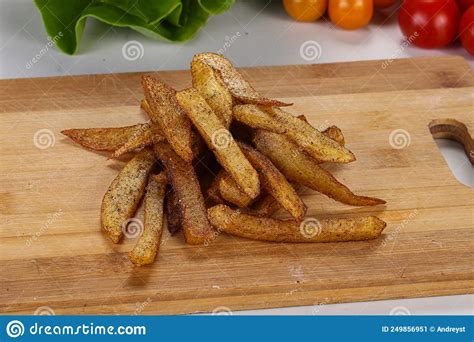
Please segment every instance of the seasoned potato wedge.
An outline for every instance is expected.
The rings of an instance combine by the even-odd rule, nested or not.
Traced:
[[[280,123],[287,128],[285,135],[299,146],[314,158],[322,162],[332,162],[347,163],[355,160],[355,156],[348,150],[313,127],[308,123],[277,107],[263,107],[253,106],[255,111],[260,111],[261,116],[267,115]]]
[[[345,139],[343,134],[340,128],[334,125],[332,125],[321,132],[329,138],[335,141],[339,144],[343,146],[345,146]],[[297,118],[304,121],[304,122],[309,123],[307,119],[304,115],[298,115]]]
[[[271,99],[266,98],[260,95],[244,78],[223,55],[212,53],[202,53],[194,56],[194,60],[200,61],[209,66],[218,72],[222,80],[227,87],[232,96],[244,103],[248,103],[272,106],[290,106],[291,104]]]
[[[61,131],[61,133],[67,136],[80,145],[89,149],[99,151],[115,151],[125,144],[130,138],[139,132],[146,130],[150,127],[150,123],[144,123],[131,126],[122,127],[102,128],[74,129],[69,129]]]
[[[184,231],[185,239],[188,244],[203,244],[212,240],[215,236],[213,230],[208,222],[204,200],[196,174],[191,163],[187,162],[178,156],[168,143],[160,142],[153,146],[159,159],[163,164],[167,173],[168,178],[178,199],[181,215],[182,213],[182,226]]]
[[[162,130],[164,135],[171,146],[180,157],[188,162],[193,160],[191,122],[183,111],[176,99],[176,91],[161,81],[151,76],[144,75],[142,78],[142,85],[144,90],[146,102],[150,106],[146,110],[150,117],[151,121],[159,126]]]
[[[225,127],[229,129],[232,119],[232,111],[233,101],[232,96],[221,79],[216,73],[216,71],[206,64],[194,57],[191,64],[192,82],[193,86],[202,96],[220,119]]]
[[[224,205],[217,205],[208,209],[208,214],[211,224],[217,229],[232,235],[255,240],[275,242],[296,242],[300,243],[309,242],[334,242],[357,241],[374,239],[378,237],[386,226],[385,222],[374,216],[370,216],[357,218],[346,218],[318,220],[313,218],[308,218],[299,223],[293,220],[281,220],[245,214],[238,210],[234,210]]]
[[[144,149],[128,162],[111,184],[104,196],[101,209],[101,219],[102,227],[105,232],[114,243],[118,243],[123,235],[123,229],[126,228],[127,220],[133,216],[140,201],[144,193],[147,182],[148,176],[155,162],[155,156],[152,150],[148,149]]]
[[[152,263],[155,259],[158,252],[163,231],[163,222],[164,214],[163,210],[166,184],[163,184],[156,181],[154,177],[149,177],[149,181],[146,190],[144,202],[144,214],[143,231],[131,252],[129,252],[129,258],[135,265],[144,265]]]
[[[267,217],[271,217],[282,207],[271,194],[265,194],[258,199],[257,199],[250,209],[246,210],[245,212],[252,215]]]
[[[325,129],[322,133],[331,139],[335,141],[342,146],[345,146],[345,140],[344,136],[342,132],[338,127],[333,125]]]
[[[296,220],[300,220],[304,217],[307,208],[291,184],[287,180],[283,174],[278,170],[268,158],[250,146],[242,142],[237,143],[247,158],[260,175],[260,183],[267,193],[273,196],[277,202],[291,214]]]
[[[246,212],[252,215],[262,216],[267,217],[271,217],[282,207],[278,201],[271,195],[266,193],[261,195]],[[298,194],[299,194],[302,187],[298,184],[292,184],[293,187]]]
[[[285,175],[288,180],[308,187],[324,194],[340,202],[351,205],[358,206],[371,206],[386,203],[380,199],[356,195],[327,171],[320,166],[317,161],[312,158],[291,141],[282,135],[262,130],[257,130],[254,137],[254,142],[258,150],[269,158],[281,172]]]
[[[219,162],[222,166],[232,177],[243,191],[252,198],[256,198],[260,191],[260,185],[258,175],[235,142],[229,130],[225,128],[222,123],[204,99],[200,95],[196,89],[190,88],[177,93],[176,98],[208,146],[213,152]]]
[[[259,128],[271,131],[277,133],[287,133],[287,127],[263,111],[256,105],[238,105],[234,106],[233,111],[233,117],[238,121],[244,124],[253,128]]]
[[[249,197],[246,193],[242,191],[232,177],[228,173],[223,170],[221,170],[216,177],[211,185],[208,190],[208,195],[214,202],[218,203],[222,203],[222,199],[239,207],[247,207],[253,202],[253,198]]]
[[[165,140],[162,130],[156,125],[152,124],[148,124],[147,126],[143,126],[143,129],[136,132],[127,140],[127,142],[114,152],[111,157],[113,158],[117,158],[123,154],[138,150],[148,146],[152,145],[157,142]]]

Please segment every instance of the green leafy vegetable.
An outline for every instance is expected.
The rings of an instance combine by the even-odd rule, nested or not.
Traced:
[[[68,54],[74,54],[77,50],[87,18],[92,17],[110,25],[122,27],[129,27],[149,37],[171,41],[183,41],[191,39],[206,22],[209,16],[221,13],[229,9],[233,4],[235,0],[67,0],[34,0],[41,13],[46,30],[59,49]]]

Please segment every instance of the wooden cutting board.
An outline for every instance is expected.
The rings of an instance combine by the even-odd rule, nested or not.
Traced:
[[[222,235],[209,247],[186,246],[181,236],[171,238],[166,234],[157,262],[147,267],[134,267],[125,256],[134,244],[132,239],[115,246],[100,232],[99,215],[102,196],[125,161],[106,160],[108,155],[86,151],[59,134],[64,128],[121,126],[146,121],[146,116],[138,110],[142,92],[138,73],[9,80],[0,81],[1,139],[0,188],[1,239],[0,258],[0,312],[30,314],[44,306],[58,314],[168,314],[261,308],[442,295],[473,293],[474,191],[453,178],[427,127],[433,119],[454,118],[474,129],[474,77],[467,63],[458,56],[333,64],[241,69],[263,95],[293,102],[292,113],[304,113],[316,128],[334,124],[343,129],[349,148],[358,156],[355,163],[331,168],[335,175],[357,193],[385,198],[387,207],[357,208],[342,205],[307,189],[302,196],[309,208],[308,215],[319,217],[351,216],[375,214],[389,223],[381,239],[365,242],[320,244],[294,244],[262,243]],[[190,85],[189,71],[160,72],[161,77],[178,89]]]

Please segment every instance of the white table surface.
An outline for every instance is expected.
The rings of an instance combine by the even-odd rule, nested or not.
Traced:
[[[425,50],[412,47],[400,48],[403,38],[399,30],[396,15],[377,15],[368,27],[355,31],[344,31],[336,28],[324,19],[314,23],[297,23],[287,17],[279,1],[253,1],[237,0],[237,4],[227,13],[212,18],[195,39],[184,44],[177,44],[154,41],[128,29],[110,27],[89,18],[77,56],[66,55],[53,48],[48,50],[30,69],[26,64],[46,46],[47,41],[39,13],[30,0],[0,0],[0,79],[28,77],[40,77],[117,72],[187,69],[193,54],[203,51],[223,51],[237,66],[250,66],[319,63],[426,56],[461,55],[473,66],[474,60],[459,46],[438,50]],[[340,304],[232,312],[236,314],[405,314],[473,314],[474,295],[452,296]],[[449,141],[438,141],[438,145],[448,164],[457,179],[468,186],[474,187],[474,170],[459,145]],[[317,57],[304,59],[299,49],[306,41],[315,41],[319,44]],[[140,59],[124,58],[122,51],[124,45],[133,41],[139,42]]]

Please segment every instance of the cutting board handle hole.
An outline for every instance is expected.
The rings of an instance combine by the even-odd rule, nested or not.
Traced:
[[[474,165],[474,141],[466,125],[461,122],[454,119],[434,119],[429,124],[429,128],[432,135],[434,139],[447,139],[456,141],[462,145],[467,156],[472,165]]]

